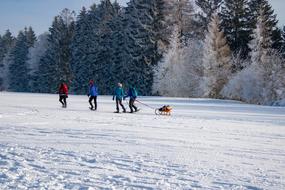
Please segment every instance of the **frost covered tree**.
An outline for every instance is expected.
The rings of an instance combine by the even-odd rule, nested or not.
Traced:
[[[223,33],[220,28],[220,20],[217,14],[213,15],[213,16],[208,29],[204,43],[203,63],[204,69],[204,74],[203,81],[201,85],[205,97],[217,98],[221,98],[221,91],[226,83],[228,82],[230,76],[231,70],[230,59],[231,61],[231,52],[226,39]]]
[[[185,46],[181,45],[180,34],[178,30],[174,30],[174,32],[169,50],[165,53],[163,58],[158,64],[155,68],[154,80],[153,89],[153,94],[165,96],[186,97],[197,97],[201,96],[201,91],[199,88],[199,81],[201,80],[202,72],[202,59],[201,61],[202,54],[200,50],[202,47],[202,42],[196,39],[191,39],[186,43],[189,45]]]
[[[278,23],[277,16],[274,12],[271,5],[269,4],[268,0],[252,0],[249,2],[251,15],[252,26],[254,30],[256,26],[258,21],[259,20],[257,20],[260,15],[261,11],[262,12],[264,20],[266,20],[267,30],[272,40],[272,44],[271,47],[279,51],[281,48],[282,44],[282,40],[281,31],[278,27],[277,25]]]
[[[269,32],[271,28],[267,23],[268,21],[265,14],[261,8],[257,23],[256,29],[254,30],[253,39],[250,44],[251,52],[251,65],[247,67],[239,73],[234,76],[224,89],[223,93],[226,97],[240,100],[251,103],[271,105],[275,103],[278,104],[284,104],[284,68],[284,60],[277,51],[272,49],[272,40]]]
[[[203,30],[206,31],[209,23],[210,23],[212,15],[219,10],[222,4],[222,0],[195,0],[196,5],[201,9],[201,12],[197,15],[199,15],[200,21],[203,27]]]
[[[39,68],[35,75],[35,82],[38,87],[36,90],[38,92],[55,93],[57,89],[58,84],[62,81],[68,82],[69,84],[72,78],[72,75],[70,67],[71,53],[71,41],[73,37],[74,29],[74,13],[67,9],[64,9],[59,16],[55,17],[51,27],[49,30],[50,33],[48,37],[48,48],[44,56],[40,59]]]
[[[248,46],[249,41],[250,43],[252,31],[252,26],[251,15],[249,7],[248,0],[224,0],[224,4],[222,6],[221,10],[220,17],[222,21],[221,26],[224,32],[230,47],[234,54],[239,54],[245,59],[248,55],[250,50]]]
[[[44,34],[39,35],[36,42],[35,42],[33,47],[29,48],[28,58],[27,65],[28,63],[29,72],[30,80],[29,78],[29,83],[30,89],[33,93],[34,90],[38,88],[36,81],[35,83],[36,77],[35,79],[35,74],[39,69],[39,64],[41,59],[45,54],[48,48],[48,33],[44,33]]]
[[[194,7],[192,2],[188,0],[181,0],[177,1],[173,1],[172,7],[172,11],[174,22],[174,29],[178,29],[179,38],[181,42],[182,45],[187,45],[186,42],[187,44],[189,38],[202,38],[203,34],[203,29],[201,29],[201,22],[200,24],[194,9]]]

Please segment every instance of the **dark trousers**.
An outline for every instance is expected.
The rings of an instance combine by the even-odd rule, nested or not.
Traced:
[[[122,99],[116,98],[116,109],[118,113],[119,111],[119,105],[120,105],[125,113],[126,110],[123,104],[122,103]]]
[[[60,95],[59,98],[59,100],[63,107],[66,107],[67,105],[67,101],[66,100],[67,96],[65,95]]]
[[[89,101],[90,106],[91,104],[91,109],[95,108],[93,109],[97,110],[97,96],[90,96]],[[92,101],[94,101],[94,106],[93,106]]]
[[[136,99],[134,98],[130,98],[129,103],[129,107],[131,112],[135,111],[136,113],[137,109],[137,108],[134,104],[134,103]],[[133,111],[133,109],[134,109],[134,110]]]

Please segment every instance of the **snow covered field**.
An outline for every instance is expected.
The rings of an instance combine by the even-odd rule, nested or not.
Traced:
[[[253,190],[264,189],[273,189],[280,190],[285,189],[285,108],[249,105],[233,101],[226,101],[202,99],[192,99],[146,97],[139,99],[155,108],[168,103],[175,108],[172,117],[154,115],[154,111],[141,105],[141,112],[134,114],[118,114],[112,113],[115,109],[114,103],[109,96],[99,96],[99,110],[96,112],[88,110],[87,96],[70,96],[68,100],[68,109],[61,109],[57,95],[8,93],[1,92],[0,97],[0,189],[139,189],[249,189]]]

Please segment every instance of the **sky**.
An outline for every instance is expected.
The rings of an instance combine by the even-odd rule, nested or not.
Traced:
[[[94,3],[99,3],[101,0],[0,0],[0,33],[1,35],[8,29],[15,35],[26,26],[31,26],[35,31],[38,35],[48,30],[51,25],[53,18],[57,15],[65,8],[72,10],[76,10],[77,14],[84,5],[87,9]],[[269,0],[278,16],[278,18],[280,21],[279,25],[281,26],[285,25],[285,10],[284,12],[285,4],[285,0]],[[117,0],[120,4],[125,5],[130,0]]]

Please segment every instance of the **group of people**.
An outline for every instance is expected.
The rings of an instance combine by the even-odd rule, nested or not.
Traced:
[[[113,95],[113,100],[117,101],[116,102],[116,109],[115,113],[119,113],[120,111],[120,106],[125,114],[126,113],[126,109],[124,105],[123,104],[123,100],[124,100],[129,97],[129,103],[130,113],[134,113],[140,110],[135,106],[135,102],[138,95],[137,91],[136,91],[135,87],[129,87],[129,88],[126,94],[125,94],[122,83],[118,83]],[[89,85],[88,94],[87,94],[89,98],[90,110],[97,110],[97,97],[99,93],[98,92],[98,88],[95,84],[93,80],[90,80]],[[61,83],[59,89],[58,94],[59,92],[59,100],[62,105],[63,109],[67,107],[67,103],[66,99],[68,98],[68,88],[66,84],[67,83]]]

